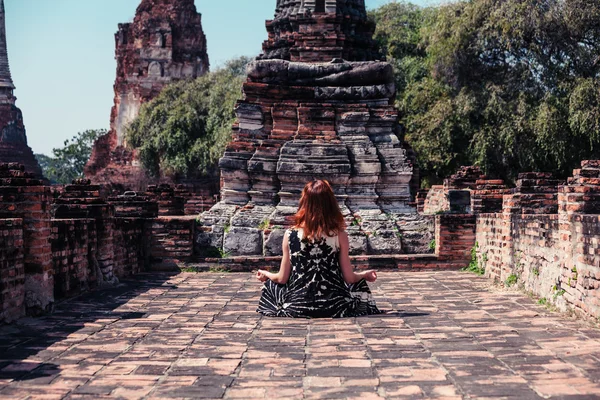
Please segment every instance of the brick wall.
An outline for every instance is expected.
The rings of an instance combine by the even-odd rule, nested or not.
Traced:
[[[587,316],[600,317],[600,215],[583,213],[600,211],[600,161],[583,161],[581,170],[575,170],[567,185],[558,187],[558,183],[547,174],[523,174],[521,178],[527,181],[525,185],[517,184],[516,194],[504,196],[502,213],[477,215],[477,225],[478,261],[486,270],[486,275],[497,282],[509,284],[511,279],[520,287],[542,298],[563,310],[570,309]]]
[[[433,186],[427,193],[418,193],[417,200],[418,212],[424,214],[435,214],[441,212],[486,213],[501,212],[503,195],[512,193],[511,189],[501,180],[487,178],[478,167],[470,166],[463,166],[456,173],[445,180],[443,185]],[[549,174],[530,173],[520,177],[520,184],[525,188],[530,187],[537,191],[531,194],[544,193],[542,189],[549,189],[543,187],[542,182],[548,186],[555,182],[554,192],[559,181],[552,181]],[[467,191],[470,195],[467,200]],[[468,205],[463,203],[469,201]],[[523,193],[527,192],[524,188]]]
[[[151,237],[150,254],[152,264],[158,268],[163,267],[171,267],[183,261],[187,261],[192,257],[194,249],[194,233],[197,217],[193,216],[176,216],[170,217],[164,216],[160,216],[152,221],[150,236]]]
[[[454,263],[456,267],[464,267],[468,264],[471,257],[471,251],[475,244],[475,236],[476,220],[474,215],[470,214],[442,214],[436,216],[435,238],[437,246],[436,253],[440,261]]]
[[[471,208],[473,213],[477,214],[502,212],[503,196],[511,193],[511,189],[501,180],[478,180],[476,183],[476,188],[473,190],[471,198]]]
[[[20,219],[0,219],[0,321],[12,321],[24,315],[25,277],[23,254],[23,221]]]
[[[574,215],[570,218],[571,226],[571,240],[567,242],[572,254],[569,261],[562,265],[559,289],[564,290],[564,300],[586,313],[600,318],[600,215]],[[560,233],[564,236],[565,232]]]
[[[488,275],[500,280],[501,277],[510,275],[510,267],[508,267],[507,272],[503,272],[505,248],[508,244],[504,233],[505,225],[501,213],[499,214],[485,214],[477,215],[476,224],[476,241],[478,249],[478,260],[479,264],[485,266]]]
[[[150,219],[122,218],[115,218],[115,225],[114,230],[115,234],[114,249],[114,273],[119,278],[129,277],[143,271],[149,263],[149,258],[151,238],[150,229],[152,223]]]
[[[96,241],[90,248],[89,259],[90,267],[95,273],[95,284],[101,286],[112,285],[118,283],[114,271],[114,242],[115,238],[114,223],[114,217],[115,207],[107,202],[100,194],[100,186],[91,184],[89,180],[79,179],[74,181],[72,185],[67,185],[57,198],[53,200],[52,209],[54,218],[61,219],[90,219],[88,226],[88,232],[93,232]]]
[[[25,274],[25,297],[24,304],[29,314],[38,314],[52,309],[54,301],[53,288],[53,276],[52,253],[50,243],[50,207],[52,196],[51,188],[42,186],[43,182],[35,178],[32,174],[25,172],[23,166],[15,164],[0,164],[0,218],[18,218],[23,220],[23,259]]]
[[[90,269],[88,257],[89,249],[88,227],[91,220],[81,219],[52,219],[52,226],[51,242],[52,252],[52,258],[54,274],[54,293],[55,299],[62,299],[76,295],[84,291],[89,289],[90,279],[90,275],[95,274]]]
[[[106,199],[101,194],[101,187],[86,180],[78,180],[57,190],[47,186],[24,171],[23,166],[0,164],[0,322],[12,321],[23,315],[36,315],[52,310],[55,300],[67,298],[87,290],[118,283],[118,278],[129,277],[150,267],[152,256],[159,263],[175,265],[181,261],[188,261],[193,253],[193,238],[196,217],[157,217],[159,205],[150,198],[131,193]],[[170,210],[183,215],[182,203],[168,192],[169,196],[163,196],[163,213]]]
[[[443,211],[449,210],[449,206],[445,191],[444,186],[440,185],[434,185],[430,190],[425,199],[423,205],[422,212],[425,214],[434,214]]]
[[[145,193],[147,197],[158,203],[159,211],[159,215],[164,216],[180,216],[184,215],[185,201],[183,197],[177,195],[176,190],[171,185],[165,184],[159,185],[150,185]]]
[[[600,317],[600,236],[600,216],[596,215],[513,215],[507,222],[505,214],[485,214],[477,217],[478,262],[486,268],[486,274],[497,282],[505,283],[512,274],[517,280],[517,285],[554,304],[562,310],[572,309],[591,316]]]
[[[216,204],[215,196],[210,194],[206,195],[202,194],[192,194],[185,198],[185,204],[184,209],[185,215],[192,215],[197,216],[203,212],[207,211]]]

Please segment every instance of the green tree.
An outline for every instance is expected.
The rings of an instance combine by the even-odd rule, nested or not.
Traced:
[[[215,169],[218,161],[231,137],[231,131],[235,116],[234,110],[236,102],[241,98],[241,88],[246,76],[245,68],[250,59],[245,57],[230,61],[222,68],[191,81],[182,81],[169,85],[153,100],[142,106],[139,116],[131,123],[127,130],[127,146],[137,149],[140,159],[145,168],[151,175],[156,176],[160,174],[191,176],[208,173]]]
[[[431,9],[425,9],[409,3],[401,2],[393,2],[382,6],[370,12],[370,18],[377,23],[374,37],[386,52],[386,57],[396,70],[396,82],[399,93],[404,92],[409,84],[419,80],[427,75],[425,60],[426,53],[421,45],[422,40],[421,29],[426,18],[431,13]]]
[[[69,184],[75,179],[83,177],[83,171],[86,164],[90,157],[93,145],[97,138],[107,133],[107,130],[88,130],[78,133],[69,140],[65,140],[63,148],[54,148],[51,156],[40,154],[35,155],[43,171],[45,177],[55,184]]]
[[[597,157],[600,143],[600,23],[600,5],[594,0],[470,0],[424,9],[405,3],[385,5],[371,14],[379,26],[376,35],[394,65],[410,65],[411,69],[399,67],[398,103],[406,133],[405,138],[417,152],[426,184],[438,182],[453,172],[462,164],[478,164],[491,176],[514,179],[519,172],[535,170],[553,172],[565,178],[582,159]]]

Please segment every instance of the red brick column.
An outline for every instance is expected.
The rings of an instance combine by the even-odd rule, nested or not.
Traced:
[[[467,266],[471,258],[471,251],[475,244],[476,217],[471,214],[441,214],[436,216],[436,223],[435,238],[437,246],[436,253],[441,261],[448,261],[462,267]]]
[[[50,210],[51,188],[44,186],[42,181],[34,178],[32,174],[26,173],[22,165],[12,164],[0,164],[0,218],[23,218],[23,233],[25,284],[25,302],[26,312],[33,315],[51,310],[54,302],[53,285],[53,270],[51,256],[50,233]]]
[[[23,201],[19,205],[19,211],[18,216],[24,219],[24,242],[25,287],[26,292],[25,299],[26,310],[29,315],[34,315],[45,312],[51,311],[54,301],[54,286],[51,243],[50,245],[51,223],[50,204],[52,195],[51,188],[43,186],[28,186],[20,188]]]

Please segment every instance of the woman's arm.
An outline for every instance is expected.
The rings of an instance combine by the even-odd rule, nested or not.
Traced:
[[[260,269],[257,273],[257,279],[263,282],[269,279],[274,282],[280,284],[286,284],[288,280],[291,273],[291,263],[289,251],[289,246],[288,235],[285,233],[282,245],[283,254],[280,267],[278,273],[273,273],[266,271]]]
[[[363,279],[364,279],[370,282],[375,282],[377,278],[376,271],[372,270],[365,271],[357,273],[353,271],[349,255],[349,240],[347,232],[343,231],[338,234],[340,246],[340,250],[339,261],[343,277],[346,283],[351,284],[358,282]]]

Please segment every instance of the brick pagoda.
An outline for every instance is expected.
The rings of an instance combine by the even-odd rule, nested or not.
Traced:
[[[26,171],[33,174],[37,178],[43,178],[41,169],[31,149],[27,143],[26,131],[24,126],[22,112],[15,104],[16,98],[13,93],[15,87],[13,83],[10,71],[7,49],[7,45],[5,23],[5,13],[4,0],[0,0],[0,163],[19,163],[25,166]]]
[[[268,39],[263,46],[263,54],[248,66],[248,81],[243,85],[244,99],[237,104],[237,122],[234,127],[233,138],[220,162],[223,201],[204,215],[206,242],[235,255],[268,255],[270,248],[280,248],[283,229],[296,209],[300,193],[305,183],[315,178],[326,178],[333,184],[349,225],[353,251],[357,254],[375,254],[398,253],[406,243],[402,243],[403,229],[427,230],[411,205],[411,181],[416,180],[410,153],[399,132],[398,111],[392,106],[396,91],[392,65],[377,60],[382,58],[372,37],[375,27],[368,19],[363,0],[279,0],[273,20],[267,22]],[[403,218],[412,219],[410,224],[404,223]]]
[[[209,68],[209,61],[206,49],[206,38],[202,29],[201,16],[197,11],[193,0],[143,0],[138,7],[133,23],[120,24],[115,36],[116,46],[117,74],[114,88],[115,94],[109,133],[98,140],[85,170],[86,176],[98,184],[110,185],[120,191],[145,189],[148,179],[132,151],[127,148],[125,134],[127,126],[138,114],[142,104],[155,98],[168,83],[183,79],[193,79],[206,73]]]

